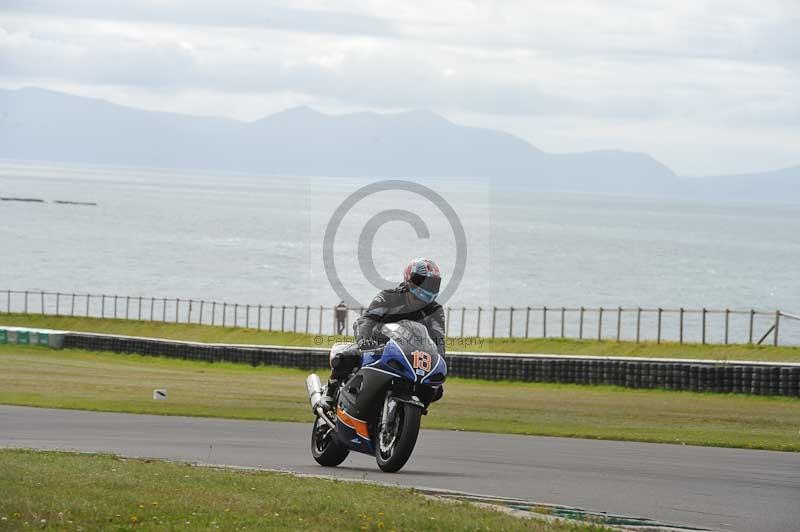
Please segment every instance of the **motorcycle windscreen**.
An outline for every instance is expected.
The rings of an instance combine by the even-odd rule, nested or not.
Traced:
[[[393,340],[397,343],[404,353],[409,354],[416,350],[425,351],[432,354],[438,353],[438,349],[434,342],[430,337],[427,329],[423,324],[410,320],[402,320],[394,323],[387,323],[382,326],[381,331],[384,335]]]

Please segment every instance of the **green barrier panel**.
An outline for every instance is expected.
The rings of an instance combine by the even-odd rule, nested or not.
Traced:
[[[29,335],[29,331],[17,331],[17,344],[21,344],[26,345],[30,343]]]
[[[0,344],[7,344],[8,342],[8,338],[7,331],[5,330],[0,329]]]
[[[49,346],[49,336],[51,336],[47,333],[39,333],[38,336],[38,344],[40,345]]]

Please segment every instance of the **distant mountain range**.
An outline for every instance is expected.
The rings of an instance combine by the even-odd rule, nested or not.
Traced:
[[[427,110],[390,114],[366,112],[330,116],[305,107],[293,108],[253,122],[146,111],[94,99],[34,88],[14,90],[0,90],[0,158],[207,170],[236,171],[285,175],[392,178],[490,178],[495,184],[538,189],[652,195],[688,195],[701,198],[800,201],[800,166],[767,173],[694,179],[679,178],[673,171],[647,154],[612,150],[564,154],[547,154],[521,139],[503,132],[457,125]]]

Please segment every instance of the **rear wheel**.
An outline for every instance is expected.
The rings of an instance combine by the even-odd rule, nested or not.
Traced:
[[[383,472],[395,472],[401,469],[409,459],[417,441],[421,419],[421,410],[418,406],[398,401],[387,395],[381,417],[375,455],[378,466]],[[386,422],[383,418],[384,414],[393,410],[395,411],[393,418]],[[394,402],[395,406],[389,408],[390,402]]]
[[[342,463],[349,454],[349,449],[336,439],[333,429],[321,418],[317,417],[312,429],[311,442],[311,447],[312,455],[317,463],[326,467],[335,467]]]

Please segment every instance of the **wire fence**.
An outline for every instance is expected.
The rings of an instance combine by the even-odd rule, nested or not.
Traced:
[[[745,344],[797,345],[800,341],[800,316],[780,311],[721,309],[602,307],[445,307],[447,336],[506,338],[564,338],[666,343]],[[347,309],[343,320],[337,319],[336,306],[247,304],[179,298],[18,290],[0,291],[0,312],[119,319],[173,323],[184,323],[263,330],[315,334],[349,334],[353,319],[362,314],[364,309]]]

